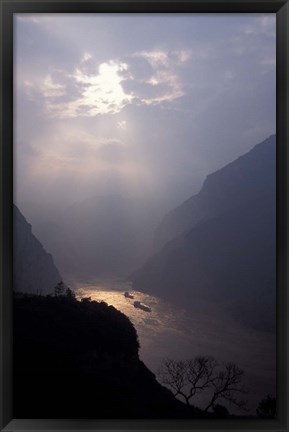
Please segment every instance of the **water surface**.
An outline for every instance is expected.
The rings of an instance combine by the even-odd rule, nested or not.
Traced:
[[[153,372],[157,373],[163,358],[186,359],[199,355],[214,355],[219,362],[232,361],[245,371],[244,383],[248,391],[247,397],[250,413],[255,415],[258,402],[269,394],[275,396],[275,335],[268,333],[245,328],[231,319],[223,317],[218,310],[212,308],[189,310],[175,306],[159,298],[140,292],[130,290],[130,284],[126,282],[117,281],[113,282],[79,283],[74,285],[78,298],[90,297],[94,300],[103,301],[119,310],[129,317],[137,331],[140,344],[140,357]],[[133,301],[140,301],[151,308],[151,312],[144,311],[133,306]],[[131,299],[124,296],[124,291],[129,291],[135,298]],[[230,411],[235,411],[231,407]]]

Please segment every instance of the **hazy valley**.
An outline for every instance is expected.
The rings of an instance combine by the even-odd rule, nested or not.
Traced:
[[[46,249],[53,254],[55,264],[31,232],[31,228],[15,207],[15,235],[16,290],[38,294],[37,286],[41,287],[42,294],[52,293],[58,279],[62,279],[73,288],[78,298],[86,297],[112,305],[128,317],[136,329],[140,344],[140,358],[156,375],[163,359],[168,357],[180,360],[199,355],[213,355],[224,361],[235,361],[245,372],[245,383],[251,395],[248,403],[249,413],[254,415],[259,400],[267,394],[275,394],[275,183],[275,136],[255,147],[248,153],[207,178],[200,192],[172,211],[159,223],[161,210],[146,203],[134,203],[119,196],[97,197],[72,205],[56,217],[55,212],[39,215],[30,208],[31,220],[35,219],[37,236]],[[149,313],[133,307],[133,301],[124,296],[125,291],[132,292],[133,297],[152,308]],[[22,271],[27,265],[33,270],[29,273]],[[46,285],[40,281],[45,272]],[[202,406],[202,396],[195,400]],[[230,408],[231,412],[239,414],[238,409]]]

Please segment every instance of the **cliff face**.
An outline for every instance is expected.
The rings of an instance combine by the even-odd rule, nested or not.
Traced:
[[[62,278],[54,264],[52,256],[44,249],[42,245],[34,235],[31,226],[26,220],[18,208],[14,205],[13,222],[13,275],[14,291],[29,293],[51,293],[56,285]]]
[[[162,241],[175,237],[166,243],[160,251],[148,260],[146,264],[132,275],[133,289],[150,293],[190,306],[201,306],[216,305],[228,311],[238,319],[253,327],[265,330],[273,330],[275,325],[276,259],[276,205],[275,136],[254,147],[248,153],[207,178],[199,195],[193,197],[169,215],[160,228],[162,235]],[[256,317],[256,308],[251,305],[257,305],[258,313]]]
[[[200,223],[226,213],[234,209],[247,206],[251,203],[259,199],[259,197],[269,192],[275,193],[275,184],[276,172],[275,168],[276,160],[275,153],[276,149],[276,136],[272,135],[267,139],[254,147],[252,150],[238,158],[221,169],[207,176],[199,193],[191,197],[178,207],[167,214],[156,231],[155,239],[156,247],[160,248],[169,241]]]

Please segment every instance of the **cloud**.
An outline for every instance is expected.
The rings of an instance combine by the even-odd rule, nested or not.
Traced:
[[[156,70],[161,67],[162,68],[172,68],[173,65],[184,63],[190,59],[192,54],[190,50],[174,50],[170,51],[166,50],[153,50],[149,51],[141,51],[137,52],[132,55],[134,57],[138,57],[146,59],[151,66]]]
[[[79,114],[77,108],[83,107],[87,107],[86,114],[92,116],[99,114],[114,114],[120,112],[124,106],[130,103],[133,98],[131,94],[126,94],[121,84],[124,79],[121,75],[121,72],[126,71],[128,67],[125,63],[118,63],[115,61],[108,61],[110,62],[100,64],[97,75],[86,75],[81,69],[77,69],[73,77],[76,81],[82,85],[82,97],[75,103],[71,106],[75,109],[75,114]],[[73,110],[72,111],[72,115],[74,115]]]
[[[122,120],[124,121],[118,121],[117,124],[117,128],[122,130],[126,130],[127,126],[127,125],[126,121]]]
[[[231,38],[229,42],[229,54],[235,57],[236,64],[239,63],[239,68],[245,69],[241,63],[245,57],[247,62],[246,68],[252,73],[259,76],[269,73],[275,73],[276,65],[276,14],[253,14],[250,20],[247,20],[239,26],[239,30],[235,37]]]
[[[66,94],[65,87],[64,85],[57,83],[55,83],[52,79],[50,75],[48,75],[44,80],[42,87],[42,91],[43,95],[45,98],[58,97],[62,96]]]
[[[186,50],[182,50],[177,53],[178,58],[181,63],[184,63],[190,59],[192,55],[191,51]]]
[[[119,63],[115,61],[108,61],[100,64],[98,68],[93,73],[89,73],[80,66],[71,74],[64,76],[65,81],[66,79],[74,89],[74,96],[71,100],[69,93],[65,93],[63,85],[52,81],[50,77],[46,77],[40,89],[44,98],[44,102],[46,113],[52,117],[65,118],[82,117],[80,116],[91,117],[103,114],[115,114],[121,111],[127,104],[131,103],[133,96],[125,92],[121,84],[124,79],[121,73],[127,70],[127,65],[124,63]],[[86,52],[81,63],[91,58]],[[67,100],[63,100],[62,96],[66,96]],[[54,97],[53,101],[50,97]]]
[[[243,33],[248,36],[264,35],[275,38],[276,36],[276,14],[272,13],[273,14],[264,14],[258,15],[254,21],[250,24],[245,25],[243,28]]]
[[[260,14],[204,15],[194,14],[150,17],[103,14],[70,15],[40,14],[20,19],[15,36],[16,149],[18,156],[17,187],[26,188],[26,195],[40,200],[49,199],[69,200],[67,194],[74,200],[82,194],[94,194],[96,188],[107,192],[107,184],[111,181],[112,188],[118,188],[122,178],[131,187],[136,185],[138,177],[141,193],[149,179],[157,180],[163,188],[161,199],[184,198],[197,189],[204,175],[242,153],[245,149],[274,132],[275,120],[275,17]],[[56,182],[50,196],[42,191],[53,178]],[[203,174],[193,177],[192,169],[202,169]],[[178,188],[174,182],[183,182],[187,189]],[[26,180],[31,177],[28,188]]]
[[[46,75],[39,84],[26,81],[26,94],[32,99],[43,100],[44,110],[48,116],[60,119],[82,117],[93,117],[99,115],[113,115],[118,113],[129,104],[142,105],[156,105],[171,102],[185,94],[184,87],[179,70],[191,57],[191,52],[186,50],[172,51],[153,50],[137,52],[130,56],[131,63],[144,60],[150,66],[144,76],[133,75],[130,70],[131,64],[115,59],[109,60],[89,69],[86,66],[87,62],[92,63],[93,55],[85,51],[78,66],[70,73],[58,70]],[[125,129],[125,123],[118,123],[118,128]]]
[[[184,90],[183,85],[178,75],[168,70],[163,71],[158,71],[146,82],[152,86],[160,89],[163,87],[165,91],[159,91],[155,97],[144,97],[139,100],[146,105],[154,105],[159,104],[163,102],[171,102],[185,94]]]
[[[158,50],[160,51],[155,50],[157,51],[143,51],[134,53],[133,56],[137,57],[141,57],[147,60],[150,65],[156,70],[159,66],[163,67],[167,67],[169,66],[169,62],[168,53]]]
[[[84,63],[91,59],[92,59],[92,55],[90,53],[86,52],[83,54],[83,56],[81,62],[82,63]]]
[[[136,78],[136,82],[143,85],[138,87],[138,93],[135,89],[135,97],[138,104],[155,105],[171,102],[178,98],[182,97],[185,93],[183,81],[179,70],[181,66],[191,58],[191,51],[187,50],[174,51],[156,50],[149,51],[141,51],[133,53],[132,57],[137,59],[146,60],[152,69],[148,77],[138,79]],[[142,94],[140,89],[144,89],[144,94]]]

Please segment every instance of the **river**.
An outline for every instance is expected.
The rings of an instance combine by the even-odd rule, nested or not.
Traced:
[[[229,361],[235,363],[244,370],[244,385],[248,391],[246,398],[248,402],[249,414],[256,415],[256,408],[260,400],[269,395],[276,395],[275,384],[276,369],[275,360],[276,343],[274,334],[257,331],[243,327],[234,321],[224,317],[212,309],[206,312],[202,310],[188,310],[184,308],[176,307],[162,299],[141,292],[131,291],[133,299],[124,297],[124,291],[130,291],[130,283],[121,281],[95,282],[74,282],[72,285],[79,299],[83,297],[91,297],[92,300],[103,301],[119,310],[129,317],[137,331],[140,344],[140,357],[149,368],[156,374],[164,358],[172,358],[178,360],[191,358],[198,355],[213,355],[220,363]],[[133,301],[140,301],[151,308],[151,312],[144,311],[133,306]],[[202,406],[202,399],[198,399],[196,405]],[[240,412],[230,407],[231,412]]]

